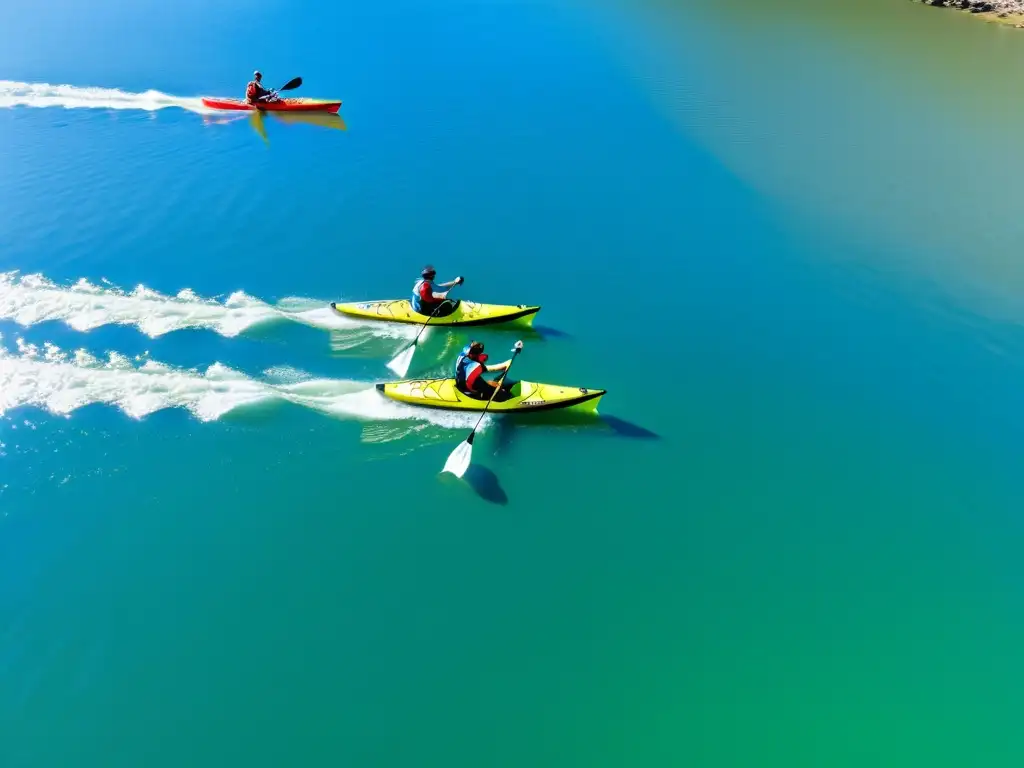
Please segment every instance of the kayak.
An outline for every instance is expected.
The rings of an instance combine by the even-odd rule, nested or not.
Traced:
[[[424,324],[440,326],[475,326],[511,323],[522,326],[530,326],[541,307],[522,305],[495,305],[464,301],[460,301],[452,314],[442,317],[431,317],[414,312],[408,299],[352,303],[331,303],[332,309],[344,315],[364,319],[413,324]]]
[[[336,115],[342,103],[341,101],[337,101],[302,98],[284,98],[268,102],[264,102],[256,106],[242,100],[227,98],[202,97],[201,102],[208,108],[224,110],[297,112],[324,112]]]
[[[598,402],[607,391],[521,381],[516,381],[511,388],[513,396],[504,402],[492,402],[488,412],[527,413],[560,409],[571,409],[577,412],[596,413]],[[457,390],[454,379],[414,379],[376,384],[377,390],[394,400],[413,405],[440,409],[464,411],[483,411],[488,401],[471,397]]]

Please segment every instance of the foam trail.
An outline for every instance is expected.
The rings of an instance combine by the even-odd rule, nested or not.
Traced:
[[[19,277],[16,272],[0,273],[0,319],[7,319],[27,327],[48,321],[61,321],[77,331],[87,331],[106,325],[132,325],[151,338],[184,329],[207,329],[226,337],[233,337],[257,326],[275,322],[295,322],[325,330],[342,331],[362,342],[368,337],[412,338],[416,329],[404,325],[364,322],[342,316],[330,309],[324,301],[294,298],[284,300],[276,307],[240,291],[231,294],[223,303],[198,296],[189,288],[173,296],[165,295],[141,285],[129,292],[108,284],[99,286],[82,279],[70,286],[57,285],[38,273]]]
[[[169,408],[185,408],[201,421],[213,421],[242,408],[281,401],[294,404],[334,417],[377,423],[406,423],[406,427],[389,434],[393,439],[429,426],[459,429],[473,426],[473,414],[448,413],[417,408],[388,400],[377,392],[372,384],[344,380],[303,378],[300,372],[277,370],[274,377],[287,383],[260,381],[216,362],[203,372],[179,369],[149,359],[139,364],[114,351],[104,361],[83,350],[70,354],[47,342],[41,349],[18,338],[16,352],[0,347],[0,415],[18,407],[35,406],[54,414],[66,415],[85,406],[97,403],[111,405],[135,419]]]
[[[152,90],[141,93],[134,93],[111,88],[33,83],[0,80],[0,107],[11,107],[20,106],[41,108],[52,107],[62,107],[68,109],[85,108],[123,110],[137,110],[153,112],[168,108],[178,108],[199,114],[213,114],[217,111],[205,108],[198,97],[179,97]]]
[[[281,302],[281,311],[291,320],[321,329],[347,332],[360,330],[379,338],[411,339],[415,337],[419,327],[407,324],[365,321],[342,315],[320,302],[307,309],[283,309],[290,303],[310,300],[286,299]]]

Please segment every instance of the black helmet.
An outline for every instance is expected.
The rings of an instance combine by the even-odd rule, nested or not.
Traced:
[[[432,265],[428,265],[421,271],[421,276],[425,278],[429,278],[436,275],[436,271]]]
[[[261,72],[257,70],[257,71],[254,72],[253,76],[255,80],[259,80],[263,77],[262,76]]]
[[[483,342],[477,341],[472,341],[469,346],[467,356],[471,359],[483,364],[487,362],[490,357],[484,353],[484,346]]]

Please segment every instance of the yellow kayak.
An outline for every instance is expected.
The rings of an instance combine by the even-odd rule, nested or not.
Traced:
[[[513,396],[503,402],[492,402],[488,412],[522,413],[561,409],[571,409],[577,412],[596,412],[599,401],[607,391],[519,381],[511,386]],[[468,411],[483,411],[488,401],[469,396],[457,390],[454,379],[414,379],[376,384],[377,389],[389,398],[409,404],[442,409]]]
[[[331,303],[331,308],[341,314],[356,318],[413,324],[428,324],[432,326],[474,326],[504,324],[513,324],[521,326],[530,326],[540,307],[523,305],[499,305],[460,301],[453,313],[446,316],[429,318],[414,311],[409,300],[404,299],[351,303]]]

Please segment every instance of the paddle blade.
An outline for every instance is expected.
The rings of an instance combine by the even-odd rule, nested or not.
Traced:
[[[450,455],[442,471],[447,472],[457,477],[462,478],[470,465],[472,454],[472,445],[468,440],[461,443]]]
[[[284,85],[278,90],[283,91],[292,90],[302,85],[302,77],[296,77]]]
[[[400,353],[386,365],[388,368],[401,378],[406,376],[415,352],[416,346],[414,343]]]

